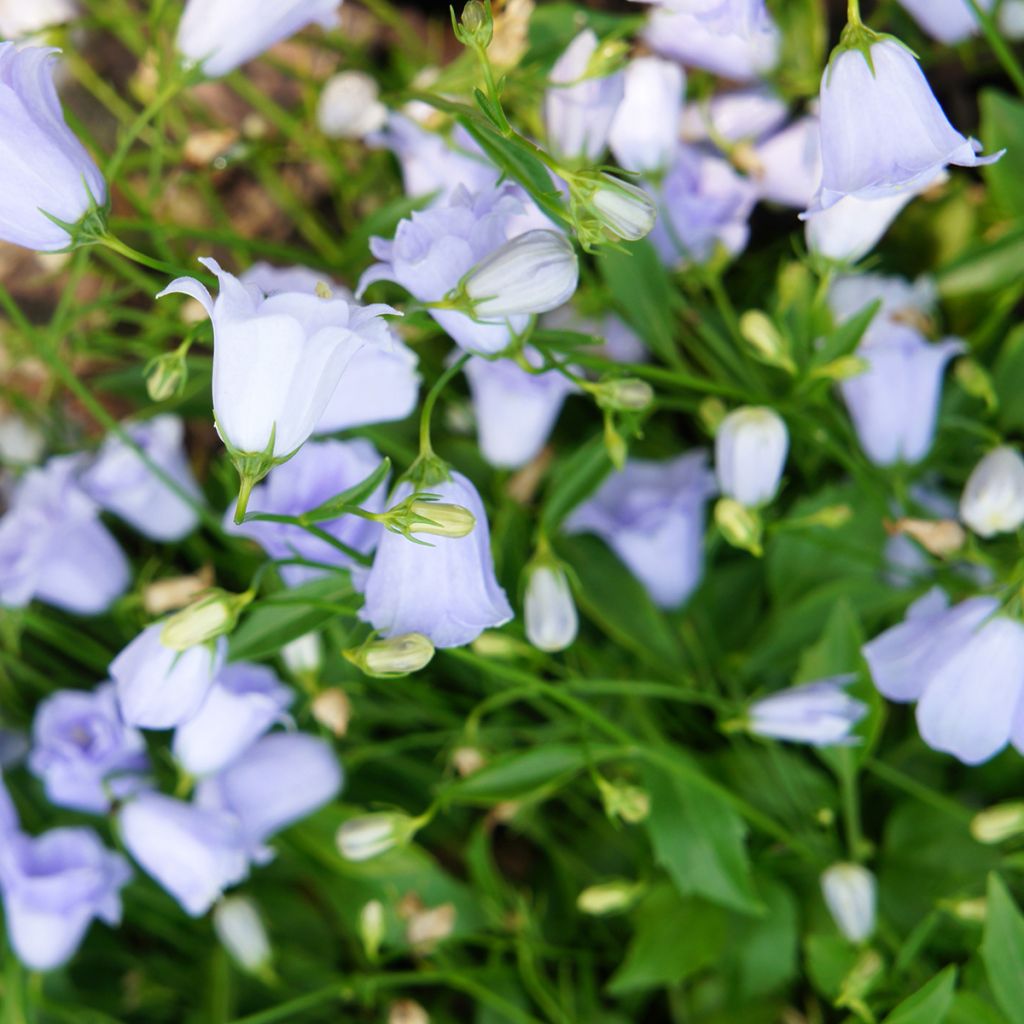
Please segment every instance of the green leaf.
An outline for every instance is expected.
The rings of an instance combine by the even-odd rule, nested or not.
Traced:
[[[881,307],[881,300],[877,300],[846,320],[832,331],[815,351],[811,364],[816,367],[823,366],[843,356],[853,354]]]
[[[741,920],[731,942],[734,953],[737,976],[735,986],[737,996],[746,999],[762,996],[777,990],[796,976],[798,967],[798,950],[799,928],[797,903],[789,889],[773,879],[758,879],[758,887],[768,910],[762,917]]]
[[[1024,178],[1024,103],[995,89],[985,89],[980,96],[981,126],[980,137],[985,140],[986,150],[993,152],[1002,149],[1007,150],[1002,159],[982,169],[993,200],[1003,213],[1011,217],[1024,217],[1024,189],[1020,186]]]
[[[988,879],[986,924],[981,949],[981,954],[992,991],[998,1004],[1012,1024],[1024,1024],[1024,919],[1007,887],[997,873],[991,872]]]
[[[310,522],[319,522],[332,520],[343,514],[346,506],[358,506],[368,499],[383,484],[390,474],[392,466],[391,460],[385,457],[376,469],[364,479],[350,488],[334,496],[304,515]]]
[[[833,1001],[838,995],[844,981],[856,964],[860,955],[859,950],[839,935],[831,934],[811,934],[805,942],[805,956],[807,972],[814,987],[821,995]]]
[[[943,299],[957,298],[974,294],[990,294],[1020,281],[1020,267],[1024,262],[1024,227],[1017,227],[993,241],[980,242],[938,271],[934,277]]]
[[[884,1020],[882,1024],[943,1024],[952,1006],[957,976],[957,968],[952,965],[941,972],[913,995],[899,1004]]]
[[[993,380],[999,405],[999,421],[1004,431],[1024,429],[1024,403],[1019,401],[1019,397],[1024,391],[1024,325],[1018,325],[1006,338],[992,371]]]
[[[988,1002],[984,1000],[978,995],[972,992],[962,991],[956,994],[951,1010],[947,1018],[946,1024],[1007,1024],[1006,1018]]]
[[[657,862],[663,865],[681,895],[695,894],[743,913],[760,915],[765,909],[754,886],[749,859],[745,844],[746,826],[734,809],[715,793],[690,781],[681,773],[649,766],[645,770],[646,783],[651,799],[651,810],[645,824],[653,846]],[[672,752],[674,757],[683,758],[682,754]]]
[[[566,458],[558,463],[545,497],[542,515],[542,525],[548,536],[554,536],[563,520],[586,496],[592,492],[610,469],[610,465],[602,436],[596,436],[578,447]]]

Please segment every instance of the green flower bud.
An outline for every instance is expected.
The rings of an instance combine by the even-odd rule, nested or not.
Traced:
[[[656,395],[650,384],[638,378],[622,378],[600,382],[587,386],[587,390],[594,395],[599,405],[603,408],[618,411],[643,411],[651,405]]]
[[[745,506],[733,499],[723,498],[717,502],[714,512],[715,522],[727,542],[734,547],[745,550],[759,558],[763,553],[762,541],[763,533],[763,526],[760,516],[756,511]]]
[[[372,859],[410,841],[422,824],[421,820],[399,812],[379,812],[353,818],[341,825],[336,834],[336,845],[342,857],[353,862],[360,862]]]
[[[163,626],[160,638],[163,645],[173,650],[182,651],[210,641],[234,630],[242,611],[251,603],[255,595],[251,590],[240,594],[233,594],[219,588],[213,588],[187,607],[168,618]]]
[[[424,668],[432,659],[435,649],[428,637],[419,633],[411,633],[381,640],[371,640],[359,647],[342,652],[345,658],[369,676],[377,678],[391,678],[405,676]]]
[[[620,880],[616,880],[591,886],[580,892],[577,898],[577,907],[581,912],[594,916],[600,916],[618,913],[630,908],[642,893],[644,889],[643,884]]]
[[[1001,843],[1024,833],[1024,802],[1016,801],[993,806],[978,813],[972,820],[970,827],[971,834],[978,842],[991,845]]]
[[[158,357],[151,361],[146,370],[146,389],[151,400],[155,402],[163,402],[178,396],[183,392],[187,382],[188,374],[187,366],[184,356],[177,350]]]

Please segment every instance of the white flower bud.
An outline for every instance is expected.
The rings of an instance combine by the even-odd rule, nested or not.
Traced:
[[[542,651],[553,653],[567,649],[575,640],[578,630],[578,617],[567,575],[562,567],[556,563],[543,562],[528,570],[529,574],[524,603],[526,635],[532,645]]]
[[[336,844],[341,855],[349,861],[358,862],[372,859],[408,841],[415,833],[419,825],[417,820],[398,812],[379,812],[353,818],[341,825],[336,834]]]
[[[334,138],[361,139],[383,128],[388,118],[388,109],[379,99],[379,87],[372,77],[362,72],[350,70],[335,75],[328,80],[320,96],[317,111],[318,124],[325,135]]]
[[[473,305],[473,315],[480,320],[501,319],[517,315],[546,313],[565,304],[576,291],[579,273],[578,260],[571,242],[563,235],[555,231],[540,229],[529,231],[510,240],[472,268],[463,280],[461,290]]]
[[[993,806],[980,812],[973,818],[970,828],[972,836],[979,842],[986,844],[997,844],[1014,837],[1024,834],[1024,802],[1017,801]]]
[[[414,632],[380,640],[369,641],[358,648],[343,651],[344,657],[368,675],[378,678],[388,678],[408,675],[425,667],[431,660],[435,652],[434,645],[426,635]]]
[[[839,931],[851,942],[860,943],[869,938],[875,929],[876,884],[874,875],[861,865],[850,863],[836,863],[826,870],[821,876],[821,888],[827,906]]]
[[[33,465],[39,461],[46,447],[46,440],[42,433],[19,415],[0,415],[0,461],[9,465]]]
[[[981,537],[988,538],[1000,533],[1014,532],[1024,521],[1024,460],[1016,450],[1006,445],[989,452],[973,470],[967,482],[960,503],[960,517],[966,525]]]
[[[213,915],[213,926],[221,943],[232,957],[242,968],[251,973],[258,973],[270,963],[271,953],[268,937],[261,919],[253,902],[245,896],[230,896],[224,898],[216,905]]]
[[[385,924],[384,907],[380,900],[370,900],[361,909],[359,919],[359,931],[363,946],[368,958],[372,961],[376,960],[385,934]]]
[[[476,518],[466,507],[449,503],[425,501],[413,501],[410,506],[410,510],[417,519],[412,522],[409,532],[416,534],[427,534],[451,538],[461,538],[469,535],[476,526]]]
[[[404,999],[395,1002],[389,1007],[388,1024],[429,1024],[430,1020],[428,1013],[418,1002],[408,999]]]
[[[312,703],[311,710],[314,718],[318,723],[326,728],[335,736],[340,738],[346,735],[352,715],[352,705],[344,691],[336,687],[332,687],[317,694]]]
[[[601,916],[621,912],[633,905],[643,889],[643,885],[623,880],[616,880],[610,882],[594,885],[582,890],[577,897],[577,907],[581,912],[594,916]]]
[[[242,611],[253,599],[254,593],[233,594],[218,588],[213,588],[196,601],[170,617],[163,625],[159,641],[166,647],[176,651],[184,651],[217,638],[231,631],[235,626]]]
[[[323,659],[322,645],[320,635],[315,632],[310,632],[299,637],[283,646],[280,653],[283,661],[288,670],[293,676],[299,677],[314,675],[319,672]]]
[[[722,493],[748,507],[756,508],[773,500],[777,493],[789,446],[788,430],[782,418],[771,409],[760,407],[745,407],[728,414],[719,428],[716,439],[716,473]]]

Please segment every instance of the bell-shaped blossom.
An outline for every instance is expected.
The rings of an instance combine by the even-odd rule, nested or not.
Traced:
[[[200,491],[189,466],[184,446],[184,424],[178,416],[163,415],[125,427],[127,433],[153,463],[194,500],[188,501],[161,479],[133,447],[114,434],[108,436],[94,461],[84,472],[81,479],[82,487],[102,508],[115,514],[146,536],[157,541],[177,541],[193,531],[199,520],[193,504],[200,500]]]
[[[268,452],[275,459],[287,458],[299,449],[315,428],[352,357],[361,347],[386,345],[388,329],[382,315],[394,312],[387,306],[361,307],[345,300],[295,292],[267,296],[255,286],[247,286],[208,258],[199,261],[217,276],[221,288],[215,303],[204,285],[192,278],[179,278],[158,295],[187,294],[201,303],[214,324],[213,403],[217,431],[232,453],[261,454]]]
[[[375,79],[363,72],[355,70],[347,70],[332,76],[325,85],[321,93],[317,108],[317,121],[324,134],[332,138],[362,139],[384,128],[389,116],[388,109],[379,99],[380,90]]]
[[[969,477],[960,501],[960,519],[980,536],[988,538],[1000,533],[1015,532],[1024,522],[1024,462],[1017,450],[1007,446],[1001,446],[988,453],[976,466]]]
[[[977,17],[968,0],[899,0],[900,4],[910,13],[924,30],[937,40],[948,45],[953,45],[962,42],[979,31],[980,27]],[[978,4],[983,10],[990,11],[996,0],[978,0]]]
[[[533,374],[510,359],[489,360],[474,356],[466,364],[464,370],[469,384],[481,452],[486,460],[495,467],[515,469],[527,464],[540,452],[552,431],[566,397],[577,389],[572,381],[556,370]],[[524,355],[534,367],[542,363],[541,357],[534,349],[526,349]]]
[[[245,896],[236,895],[226,897],[218,902],[213,912],[213,926],[219,940],[237,964],[250,973],[258,973],[271,963],[271,947],[264,924],[254,903]]]
[[[895,323],[871,328],[858,348],[857,355],[869,365],[865,372],[841,382],[840,390],[865,454],[877,465],[914,464],[922,460],[930,451],[934,437],[945,367],[953,356],[965,350],[965,344],[958,339],[947,339],[939,343],[930,343],[912,327]]]
[[[134,793],[147,784],[144,775],[149,766],[144,740],[137,730],[124,724],[120,717],[113,686],[106,682],[91,692],[61,690],[47,697],[37,708],[33,724],[29,769],[44,782],[48,800],[55,805],[92,813],[106,813],[113,800]]]
[[[880,303],[873,325],[912,322],[932,317],[938,301],[938,293],[934,283],[929,277],[921,277],[912,282],[902,277],[876,274],[852,274],[837,277],[829,289],[828,304],[838,324],[844,322],[876,302]]]
[[[334,27],[338,21],[337,10],[343,0],[269,0],[256,12],[234,0],[188,0],[178,28],[177,47],[180,54],[190,62],[201,65],[205,75],[211,78],[223,76],[314,22],[326,28]]]
[[[752,704],[748,710],[748,730],[758,735],[791,742],[822,746],[846,745],[857,741],[850,734],[856,725],[867,713],[866,704],[847,695],[845,688],[852,680],[852,676],[842,676],[796,686],[771,695]]]
[[[361,295],[370,284],[384,279],[400,285],[421,302],[438,302],[454,289],[471,269],[504,245],[509,240],[512,221],[525,209],[514,186],[503,186],[474,195],[462,188],[457,189],[446,203],[415,213],[400,223],[393,241],[371,238],[371,250],[380,262],[364,272],[357,293]],[[468,351],[492,354],[506,349],[515,335],[524,332],[530,318],[524,314],[488,322],[480,322],[456,310],[432,310],[431,315],[459,346]]]
[[[852,943],[859,944],[869,939],[875,929],[877,894],[877,885],[874,875],[866,868],[856,863],[836,863],[828,868],[821,876],[821,886],[823,897],[835,924],[843,936]]]
[[[248,874],[249,862],[241,824],[235,816],[215,809],[201,807],[157,793],[144,793],[130,801],[119,811],[118,822],[124,846],[138,864],[172,896],[190,916],[197,917],[205,913],[228,887],[245,879]]]
[[[822,184],[807,213],[827,209],[846,197],[874,199],[914,192],[935,181],[948,165],[975,166],[999,157],[979,158],[980,144],[957,133],[943,113],[913,54],[898,41],[883,37],[871,43],[868,52],[848,48],[832,59],[823,76],[821,90]]]
[[[226,653],[226,641],[222,636],[212,645],[201,645],[180,651],[164,645],[161,640],[163,624],[158,622],[148,627],[117,655],[110,666],[110,675],[115,684],[118,703],[123,720],[130,725],[146,729],[170,729],[185,721],[198,711],[223,664]]]
[[[123,856],[106,849],[94,831],[86,828],[58,828],[36,837],[15,833],[6,835],[0,843],[0,881],[8,934],[15,955],[27,967],[34,970],[50,970],[61,966],[73,956],[93,920],[97,918],[112,926],[119,925],[121,916],[120,891],[132,874]]]
[[[564,159],[594,163],[606,149],[612,122],[624,94],[624,76],[621,71],[606,75],[595,75],[590,68],[599,47],[599,41],[593,30],[586,29],[577,35],[553,66],[544,102],[544,114],[549,144],[554,153]]]
[[[470,643],[486,629],[502,625],[514,616],[505,593],[496,580],[485,508],[473,484],[460,473],[452,472],[449,479],[429,486],[430,493],[438,495],[440,501],[467,508],[477,522],[470,534],[460,537],[430,536],[430,546],[413,542],[403,536],[388,532],[382,536],[365,589],[366,602],[359,616],[388,638],[414,632],[424,634],[438,648],[455,647]],[[398,504],[414,492],[411,484],[403,481],[392,496],[391,505]]]
[[[745,248],[749,237],[749,217],[757,198],[756,186],[735,172],[727,161],[693,147],[682,145],[677,148],[673,165],[655,193],[660,213],[650,237],[662,258],[669,265],[707,261],[720,243],[731,254],[736,255]]]
[[[753,177],[761,199],[802,210],[811,203],[821,179],[820,130],[817,118],[807,116],[798,120],[762,141],[755,147]]]
[[[343,779],[341,767],[329,744],[318,738],[302,733],[273,733],[260,739],[238,758],[216,775],[204,779],[196,789],[197,806],[233,817],[239,822],[249,856],[259,863],[267,862],[273,854],[264,846],[269,838],[286,827],[306,817],[334,798],[340,791]]]
[[[764,0],[636,0],[647,3],[659,3],[644,32],[644,39],[653,50],[677,60],[690,67],[701,68],[730,79],[744,81],[757,78],[769,72],[778,64],[781,36],[769,14]]]
[[[714,475],[707,469],[707,454],[697,450],[665,462],[629,460],[623,469],[610,475],[590,498],[577,507],[564,525],[567,533],[593,532],[602,538],[641,582],[658,605],[667,608],[677,607],[690,595],[700,581],[703,569],[703,539],[706,501],[715,491]]]
[[[286,710],[294,699],[294,692],[282,682],[274,671],[267,666],[242,662],[226,665],[219,673],[199,710],[175,730],[172,749],[176,759],[186,771],[195,776],[209,775],[222,769],[237,758],[274,725],[286,719]]]
[[[685,74],[678,64],[653,56],[635,58],[625,69],[624,95],[611,123],[609,145],[618,164],[626,170],[651,174],[666,168],[670,162],[679,138],[679,127],[685,89]]]
[[[835,261],[846,263],[855,263],[870,253],[878,243],[901,212],[917,193],[910,191],[896,195],[871,200],[848,196],[827,209],[813,214],[805,219],[805,238],[810,251]]]
[[[571,646],[576,638],[578,630],[578,616],[567,574],[559,564],[546,561],[542,561],[529,569],[524,602],[524,614],[526,635],[531,644],[539,650],[551,653],[562,651]]]
[[[716,435],[715,454],[715,466],[719,489],[723,495],[749,507],[757,507],[772,501],[778,490],[789,447],[788,429],[782,418],[771,409],[760,407],[743,407],[732,412],[723,420]]]
[[[265,482],[254,488],[250,503],[250,512],[298,516],[315,508],[370,476],[380,466],[381,458],[370,442],[359,439],[345,442],[329,440],[309,443],[293,458],[272,470]],[[254,539],[273,559],[283,560],[299,558],[324,565],[356,569],[358,564],[332,544],[293,524],[254,520],[234,526],[232,505],[225,518],[226,529]],[[318,528],[361,554],[370,554],[377,544],[382,530],[380,524],[352,515],[343,516],[317,523]],[[291,587],[322,575],[326,570],[311,566],[285,565],[281,567],[282,577]],[[371,512],[384,511],[387,488],[386,480],[361,506]]]
[[[315,433],[331,433],[356,427],[405,419],[414,411],[418,403],[420,378],[417,368],[418,360],[414,352],[400,340],[394,330],[389,326],[386,344],[367,345],[358,350],[349,363],[315,428]],[[265,263],[257,263],[239,277],[243,284],[256,286],[267,296],[289,292],[316,294],[325,287],[334,294],[348,301],[355,301],[350,292],[332,280],[325,280],[325,275],[304,267],[277,268]]]
[[[34,598],[80,615],[96,615],[106,610],[127,589],[130,579],[128,562],[117,543],[100,521],[97,504],[82,491],[77,477],[82,463],[76,455],[50,459],[43,467],[29,471],[15,487],[6,512],[0,519],[0,606],[23,607]]]
[[[0,0],[0,38],[11,40],[21,40],[50,28],[70,22],[78,15],[77,7],[74,0],[33,0],[27,3],[23,0]]]
[[[52,76],[56,50],[31,46],[19,48],[12,42],[0,42],[0,102],[3,112],[3,132],[0,141],[0,240],[40,251],[59,251],[73,244],[70,233],[50,218],[74,226],[84,219],[91,208],[104,206],[107,198],[106,184],[98,167],[66,123]]]
[[[789,115],[789,105],[770,87],[761,84],[742,88],[717,92],[709,98],[687,103],[683,109],[680,127],[682,140],[688,143],[708,143],[713,144],[755,142],[782,127]]]

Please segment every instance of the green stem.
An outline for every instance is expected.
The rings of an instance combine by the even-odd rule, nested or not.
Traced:
[[[108,163],[105,172],[107,182],[114,182],[131,148],[147,126],[168,103],[173,99],[193,80],[198,80],[196,75],[183,74],[172,79],[140,114],[121,138],[114,154]]]
[[[1004,39],[991,13],[983,9],[976,0],[966,0],[980,24],[986,39],[998,60],[1012,81],[1019,94],[1024,95],[1024,68]]]
[[[431,442],[431,419],[434,407],[441,393],[450,382],[464,367],[470,358],[470,354],[464,354],[450,366],[446,370],[437,380],[426,397],[421,415],[419,436],[420,442],[420,459],[430,458],[434,454]]]
[[[849,24],[859,26],[863,24],[860,11],[859,0],[848,0],[848,8],[847,19]]]
[[[188,275],[188,271],[165,262],[148,256],[128,245],[118,238],[108,233],[97,240],[99,244],[141,265],[159,272],[177,277]]]

